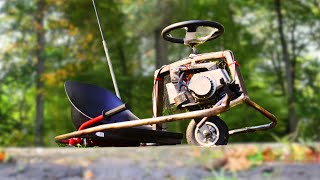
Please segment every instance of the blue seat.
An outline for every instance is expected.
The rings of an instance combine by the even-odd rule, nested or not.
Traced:
[[[73,81],[66,81],[65,84],[65,90],[69,100],[72,106],[72,120],[74,125],[77,129],[85,122],[102,114],[104,110],[108,111],[117,107],[124,104],[117,96],[110,91],[101,87],[95,85],[82,83]],[[140,119],[134,115],[130,110],[126,110],[114,115],[110,118],[106,120],[102,120],[102,121],[96,124],[97,125],[104,124],[121,122]]]

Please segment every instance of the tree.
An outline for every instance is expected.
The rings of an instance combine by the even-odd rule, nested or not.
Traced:
[[[275,9],[277,16],[278,26],[278,30],[280,38],[282,50],[282,58],[286,65],[285,72],[286,70],[287,85],[287,89],[288,95],[287,93],[288,99],[288,119],[289,123],[288,124],[288,128],[289,132],[293,132],[296,128],[297,122],[295,106],[295,100],[294,96],[295,90],[294,86],[295,72],[296,59],[289,59],[290,57],[289,56],[287,42],[286,43],[283,27],[283,21],[281,9],[281,1],[279,0],[275,0]]]
[[[44,84],[43,79],[41,79],[42,76],[45,70],[45,46],[46,42],[45,38],[44,23],[45,8],[46,4],[45,0],[38,0],[37,5],[37,7],[35,19],[36,20],[35,29],[37,41],[36,46],[36,72],[37,76],[36,83],[36,109],[35,128],[34,132],[35,138],[35,145],[38,146],[42,146],[43,144],[43,136],[44,132],[43,128],[44,110],[44,94],[43,96]]]
[[[55,1],[47,0],[38,0],[36,1],[6,1],[1,10],[4,16],[0,17],[7,23],[1,30],[5,35],[5,48],[1,50],[1,58],[3,63],[0,64],[1,72],[0,78],[1,84],[5,84],[0,87],[1,96],[0,101],[1,106],[7,106],[9,108],[1,110],[1,120],[7,122],[2,127],[7,129],[9,124],[19,124],[15,127],[22,127],[17,136],[26,140],[16,141],[22,145],[29,144],[33,142],[37,145],[44,145],[43,139],[47,139],[48,132],[52,132],[54,128],[59,131],[65,132],[67,128],[71,130],[70,126],[66,127],[62,124],[63,128],[59,128],[59,123],[56,123],[57,119],[67,119],[63,111],[57,112],[57,106],[61,105],[61,109],[68,104],[62,102],[54,97],[58,96],[65,99],[63,88],[63,81],[69,77],[72,77],[76,71],[87,72],[95,72],[90,68],[97,67],[104,70],[103,66],[96,66],[98,59],[104,57],[102,52],[100,56],[96,51],[103,50],[101,45],[97,48],[97,43],[101,44],[100,39],[93,39],[93,28],[97,31],[96,20],[93,11],[88,21],[90,24],[81,23],[84,26],[75,26],[85,18],[78,16],[75,22],[70,23],[72,20],[66,10],[70,11],[69,6],[76,3],[83,5],[78,9],[71,9],[75,14],[82,13],[83,10],[87,11],[88,4],[71,1],[65,3],[59,0]],[[17,138],[8,134],[11,131],[4,131],[5,137],[10,138]],[[100,79],[105,83],[109,82],[107,79],[87,77],[87,79]],[[111,44],[120,39],[111,38]],[[114,9],[115,3],[107,8]],[[117,31],[118,25],[113,31]],[[79,28],[87,28],[82,31]],[[44,108],[48,104],[49,108]],[[18,117],[16,112],[20,112]],[[28,134],[28,140],[25,139]],[[87,2],[91,5],[90,1]],[[67,116],[69,120],[68,112]]]
[[[168,47],[167,43],[163,41],[162,37],[160,35],[163,28],[169,24],[170,14],[170,6],[169,1],[165,0],[166,1],[157,1],[158,10],[157,14],[162,14],[160,21],[154,30],[154,40],[155,48],[154,46],[155,52],[155,59],[156,67],[157,69],[164,65],[168,64]]]
[[[286,121],[286,132],[291,133],[297,130],[297,125],[301,119],[309,119],[308,122],[312,120],[308,118],[308,113],[304,113],[299,109],[306,109],[310,105],[306,102],[310,97],[302,95],[310,86],[304,83],[307,77],[306,73],[309,68],[310,64],[316,64],[317,60],[313,48],[320,45],[315,39],[315,34],[320,33],[320,27],[316,20],[319,18],[318,4],[313,2],[295,1],[288,1],[274,0],[272,1],[266,1],[258,3],[246,2],[244,7],[248,7],[255,10],[248,12],[243,11],[244,13],[242,17],[247,17],[247,21],[243,21],[249,27],[248,31],[255,35],[254,41],[263,44],[260,55],[261,61],[258,65],[258,75],[264,77],[265,81],[269,86],[270,91],[274,96],[287,99],[283,104],[284,108],[280,108],[286,111],[286,116],[284,120]],[[317,72],[312,75],[317,76]],[[304,87],[300,84],[305,84]],[[280,118],[280,123],[283,121]]]
[[[0,79],[1,83],[0,92],[1,90],[1,106],[4,107],[4,112],[6,115],[1,118],[2,124],[2,128],[11,130],[2,132],[3,141],[2,144],[13,143],[28,144],[29,140],[26,136],[28,134],[32,134],[32,126],[29,120],[33,119],[32,113],[34,109],[30,105],[30,101],[32,101],[28,96],[33,93],[30,87],[31,87],[34,81],[35,77],[33,73],[34,65],[34,54],[35,50],[33,45],[34,41],[35,33],[29,33],[34,31],[32,25],[34,21],[32,14],[35,12],[35,3],[28,1],[5,1],[0,12],[5,13],[2,17],[6,24],[2,31],[4,35],[4,41],[2,41],[5,48],[1,49],[1,58],[3,63],[1,67],[2,75]],[[15,138],[15,142],[11,140]]]
[[[296,95],[297,67],[298,59],[301,55],[301,51],[305,50],[308,42],[301,41],[300,38],[310,38],[310,35],[306,35],[302,32],[301,25],[307,24],[308,21],[312,23],[312,20],[310,21],[307,18],[309,17],[297,17],[297,13],[307,10],[311,9],[303,3],[298,1],[294,1],[291,5],[286,4],[289,10],[287,14],[287,23],[284,23],[283,18],[282,9],[283,11],[281,0],[274,0],[275,10],[277,17],[278,30],[281,44],[282,54],[282,58],[285,63],[285,67],[287,87],[288,107],[288,132],[295,132],[298,123],[296,110],[297,104]],[[287,39],[284,30],[284,25],[288,25],[287,32]],[[289,54],[288,42],[290,43],[291,50]],[[301,32],[302,36],[296,33]],[[312,31],[312,27],[310,30]]]

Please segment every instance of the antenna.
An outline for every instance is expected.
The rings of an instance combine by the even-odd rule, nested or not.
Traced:
[[[105,53],[109,68],[112,80],[117,97],[121,99],[119,91],[116,80],[112,65],[108,50],[106,42],[104,38],[103,32],[102,29],[99,18],[98,12],[96,8],[94,0],[92,0],[93,5],[95,12],[98,24],[102,39],[102,41]]]

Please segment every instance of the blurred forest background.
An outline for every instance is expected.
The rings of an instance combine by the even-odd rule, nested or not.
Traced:
[[[249,1],[235,0],[230,1],[220,0],[135,0],[97,0],[96,2],[122,98],[126,102],[132,107],[132,111],[140,118],[152,117],[151,97],[153,81],[153,71],[162,65],[173,62],[190,54],[190,49],[178,44],[171,44],[161,39],[160,34],[161,30],[168,25],[175,22],[194,19],[212,20],[222,23],[226,29],[224,35],[199,47],[200,53],[232,49],[238,61],[251,99],[275,114],[279,121],[278,127],[270,131],[231,137],[230,142],[266,142],[286,139],[294,141],[320,141],[320,135],[320,24],[320,2],[316,0],[281,0]],[[100,85],[113,91],[113,86],[105,58],[99,31],[91,0],[0,0],[0,146],[55,146],[54,136],[75,130],[71,122],[70,107],[63,85],[65,80],[75,80]],[[230,128],[242,127],[267,122],[260,114],[241,105],[222,115]],[[189,121],[169,124],[171,130],[184,132]]]

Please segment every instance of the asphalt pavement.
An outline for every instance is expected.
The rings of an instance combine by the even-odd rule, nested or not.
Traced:
[[[320,178],[320,163],[286,162],[277,161],[262,164],[258,166],[234,172],[229,171],[223,168],[225,161],[225,153],[231,149],[247,148],[248,145],[235,145],[211,148],[204,148],[184,145],[184,146],[149,147],[119,148],[114,147],[106,148],[7,148],[2,150],[7,157],[0,164],[0,179],[83,179],[166,179],[235,179],[278,179],[291,180],[310,179],[315,180]],[[273,146],[279,148],[280,144]],[[249,145],[251,147],[255,145]]]

